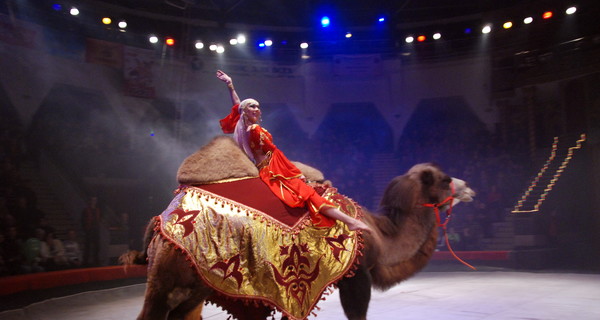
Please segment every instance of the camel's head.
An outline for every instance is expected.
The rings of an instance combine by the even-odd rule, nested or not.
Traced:
[[[453,197],[452,205],[456,204],[461,201],[466,202],[472,201],[475,193],[467,184],[465,181],[451,177],[445,173],[436,165],[429,163],[422,163],[414,166],[404,175],[395,178],[390,184],[384,194],[382,201],[382,207],[402,209],[400,210],[404,212],[408,212],[417,205],[428,204],[444,204],[445,200],[449,206],[449,197]],[[443,209],[448,206],[442,206]]]
[[[457,178],[452,177],[452,181],[454,189],[454,195],[453,206],[460,202],[469,202],[473,201],[473,197],[476,195],[475,191],[471,189],[465,181]]]

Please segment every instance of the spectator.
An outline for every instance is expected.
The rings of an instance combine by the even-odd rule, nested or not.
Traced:
[[[67,267],[68,263],[65,254],[65,250],[62,241],[54,237],[54,232],[46,232],[45,235],[45,239],[41,243],[40,250],[40,254],[42,258],[44,268],[49,271],[54,270],[62,269]]]
[[[7,208],[6,207],[4,198],[0,198],[0,232],[1,232],[5,234],[7,233],[9,228],[14,227],[16,227],[17,223],[16,219],[9,213]]]
[[[40,228],[36,228],[31,236],[27,239],[23,245],[22,254],[24,258],[24,262],[22,266],[25,273],[30,273],[41,272],[45,271],[43,266],[45,263],[44,257],[42,256],[41,251],[42,242],[45,238],[45,231]]]
[[[100,208],[98,206],[98,198],[95,196],[91,196],[89,200],[87,206],[83,209],[81,219],[82,217],[82,224],[84,232],[84,264],[91,266],[97,266],[100,262],[99,256],[100,244],[100,234],[102,215]]]
[[[64,248],[65,252],[65,256],[68,263],[70,267],[80,267],[83,261],[82,258],[82,253],[79,242],[77,238],[77,234],[75,230],[72,229],[67,232],[67,239],[63,243]]]
[[[12,213],[17,220],[17,223],[20,229],[27,234],[31,234],[33,230],[39,226],[40,220],[44,218],[45,214],[34,205],[32,200],[28,198],[25,194],[18,194],[16,201],[16,207],[14,208]]]
[[[1,245],[2,249],[1,248],[4,259],[4,262],[8,270],[9,275],[13,275],[18,274],[22,272],[23,257],[21,252],[22,242],[18,235],[18,231],[16,226],[14,226],[9,228],[4,241]]]
[[[5,257],[6,255],[4,251],[5,243],[6,239],[4,233],[0,231],[0,277],[3,276],[10,275],[9,270]]]

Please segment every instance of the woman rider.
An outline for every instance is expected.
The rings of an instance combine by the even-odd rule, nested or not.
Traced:
[[[317,227],[332,227],[337,219],[344,222],[350,230],[357,230],[370,231],[370,227],[363,222],[347,215],[340,211],[334,204],[322,197],[311,187],[305,183],[304,178],[300,170],[288,160],[286,156],[273,143],[271,134],[259,125],[261,113],[258,102],[253,99],[240,100],[234,88],[232,78],[219,69],[216,74],[217,78],[226,83],[228,87],[233,105],[231,113],[219,122],[224,133],[234,133],[234,138],[238,144],[258,167],[260,177],[278,198],[291,207],[300,207],[307,206],[310,212],[312,222]]]

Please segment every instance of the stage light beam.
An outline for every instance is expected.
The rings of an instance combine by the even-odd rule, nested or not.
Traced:
[[[481,32],[484,34],[487,34],[491,32],[491,26],[489,25],[487,25],[483,27]]]
[[[577,10],[577,8],[575,7],[569,7],[566,11],[565,10],[566,14],[570,15],[575,13]]]

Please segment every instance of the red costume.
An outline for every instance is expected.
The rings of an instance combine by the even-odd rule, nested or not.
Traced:
[[[267,154],[266,159],[257,165],[260,177],[273,193],[287,205],[291,207],[300,207],[307,206],[311,214],[311,219],[314,225],[320,227],[329,227],[335,225],[335,220],[327,217],[318,212],[325,206],[336,207],[336,206],[316,193],[314,189],[305,183],[301,177],[302,173],[273,143],[272,136],[268,131],[257,124],[253,124],[250,128],[249,141],[249,145],[253,152],[257,151]],[[235,105],[229,115],[220,121],[221,127],[224,133],[232,133],[240,117],[239,105]]]

